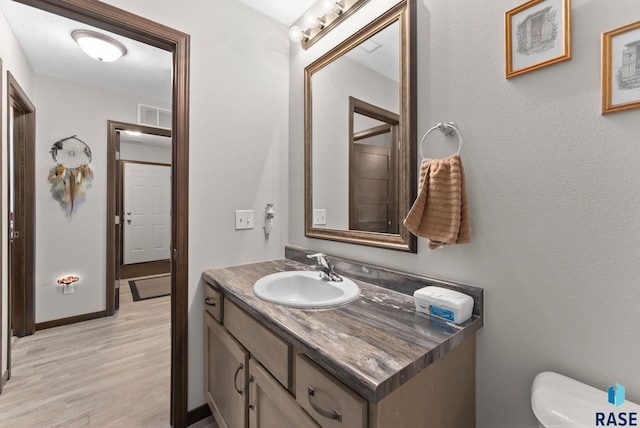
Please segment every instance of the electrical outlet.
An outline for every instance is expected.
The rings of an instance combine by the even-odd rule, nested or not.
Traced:
[[[327,224],[326,219],[326,209],[314,209],[313,212],[313,220],[314,225],[325,225]]]
[[[254,229],[254,214],[253,210],[235,210],[235,230],[250,229]]]

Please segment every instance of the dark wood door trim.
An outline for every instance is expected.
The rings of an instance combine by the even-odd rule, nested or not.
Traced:
[[[13,110],[13,137],[6,136],[13,155],[13,186],[8,186],[7,200],[14,200],[14,238],[7,236],[11,242],[8,256],[9,276],[9,328],[13,330],[13,335],[21,337],[33,334],[35,330],[35,165],[34,157],[35,139],[36,110],[34,105],[11,73],[7,71],[7,105],[8,121],[12,121],[10,112]],[[8,363],[9,378],[11,364]],[[8,132],[11,126],[7,126]]]
[[[173,258],[172,262],[171,333],[171,420],[173,427],[187,427],[188,337],[188,197],[189,115],[189,73],[190,35],[96,0],[16,0],[26,4],[164,49],[173,52],[172,103],[172,175],[172,240]],[[108,167],[113,167],[114,158],[108,158]],[[107,227],[107,234],[111,233],[112,227]],[[112,210],[109,218],[114,215]]]
[[[5,367],[1,366],[0,369],[0,395],[8,378],[8,368],[5,372]],[[0,325],[1,327],[4,322],[3,303],[1,288],[0,289]],[[2,60],[0,57],[0,100],[2,97],[2,91],[3,73],[4,73]],[[6,345],[8,354],[10,357],[10,352],[11,338],[9,334],[7,334],[8,338]],[[2,168],[3,160],[0,152],[0,177],[2,177],[3,170]],[[3,345],[2,344],[3,337],[2,332],[3,330],[0,326],[0,351]],[[4,239],[4,235],[0,227],[0,243]],[[3,129],[2,125],[2,120],[0,120],[0,135],[2,135]],[[0,101],[0,119],[2,116],[2,104]],[[0,260],[2,260],[2,245],[0,245]],[[3,196],[1,186],[0,187],[0,201]],[[0,266],[0,278],[2,275],[2,269]]]
[[[399,201],[398,196],[398,149],[398,141],[400,118],[398,114],[356,98],[349,95],[349,214],[349,230],[359,230],[357,209],[358,203],[357,196],[359,192],[358,180],[354,171],[358,170],[359,164],[358,155],[355,145],[357,141],[386,133],[390,133],[389,177],[390,175],[389,202],[390,211],[388,216],[391,222],[389,225],[390,229],[384,233],[399,233],[398,227],[401,220],[398,216]],[[355,131],[355,113],[384,122],[384,124],[359,132]]]

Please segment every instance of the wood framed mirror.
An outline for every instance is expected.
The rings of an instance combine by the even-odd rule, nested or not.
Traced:
[[[417,253],[417,239],[401,224],[416,196],[416,97],[415,0],[406,0],[399,3],[305,68],[305,233],[307,237],[332,240]]]

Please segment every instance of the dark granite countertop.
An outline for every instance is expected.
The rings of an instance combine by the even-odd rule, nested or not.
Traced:
[[[291,270],[308,270],[309,266],[292,260],[283,259],[207,270],[203,274],[204,279],[222,292],[228,298],[305,354],[326,370],[369,401],[378,402],[427,366],[472,335],[482,326],[482,318],[476,307],[471,319],[458,326],[420,314],[416,314],[414,300],[412,296],[365,282],[347,274],[360,288],[362,294],[356,301],[340,307],[327,309],[296,309],[264,301],[253,294],[253,284],[259,278],[272,273]],[[471,287],[479,291],[479,301],[482,302],[482,289]],[[425,282],[422,286],[437,284]]]

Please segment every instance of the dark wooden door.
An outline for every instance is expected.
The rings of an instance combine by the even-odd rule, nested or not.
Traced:
[[[9,174],[8,201],[9,213],[8,250],[9,309],[11,335],[20,337],[33,334],[35,330],[35,280],[34,276],[35,260],[35,165],[34,161],[35,139],[35,107],[12,75],[8,72],[9,132],[8,150],[9,154]]]
[[[397,205],[396,201],[395,176],[393,172],[393,159],[391,147],[386,147],[355,143],[353,147],[353,157],[350,169],[352,184],[350,199],[350,229],[354,230],[387,233],[397,233],[398,228],[397,221],[394,211]]]

